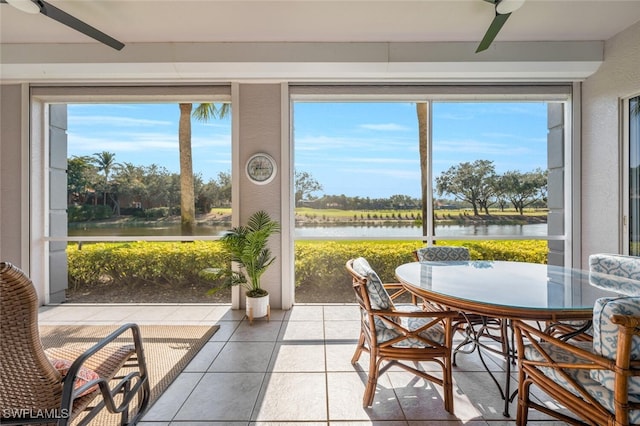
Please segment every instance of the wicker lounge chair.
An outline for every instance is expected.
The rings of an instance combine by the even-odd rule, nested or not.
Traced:
[[[396,365],[442,387],[444,392],[444,409],[453,414],[453,391],[451,357],[452,338],[451,321],[458,314],[452,311],[434,312],[425,312],[415,306],[408,311],[396,309],[385,287],[364,258],[350,259],[345,266],[352,278],[352,283],[361,313],[361,330],[358,344],[352,359],[353,365],[357,362],[363,352],[369,353],[369,372],[363,400],[363,407],[373,406],[378,377],[392,365]],[[441,378],[410,366],[402,361],[416,363],[422,361],[430,361],[438,365],[442,371]]]
[[[20,269],[7,262],[0,262],[0,386],[0,406],[2,410],[2,424],[18,424],[41,423],[64,425],[71,423],[82,425],[87,424],[105,408],[112,413],[117,413],[121,425],[135,424],[144,412],[149,402],[150,389],[139,329],[135,324],[125,324],[89,349],[79,348],[56,348],[45,351],[40,340],[38,325],[38,304],[36,292],[32,282]],[[116,338],[131,340],[133,344],[113,343]]]

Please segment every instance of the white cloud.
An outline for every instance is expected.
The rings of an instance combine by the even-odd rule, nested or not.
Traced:
[[[146,119],[115,116],[98,115],[90,116],[83,116],[73,115],[68,118],[68,122],[70,126],[99,126],[120,127],[138,127],[142,126],[146,127],[155,126],[167,126],[175,124],[171,121],[163,120]]]
[[[388,123],[384,124],[363,124],[358,127],[369,130],[384,131],[405,131],[412,130],[404,126],[393,123]]]

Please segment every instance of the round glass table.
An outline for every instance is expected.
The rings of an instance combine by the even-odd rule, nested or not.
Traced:
[[[460,262],[414,262],[401,265],[395,271],[396,277],[410,292],[428,300],[462,311],[495,317],[540,320],[549,320],[590,318],[595,300],[601,297],[622,295],[640,295],[640,282],[626,278],[552,265],[505,261],[464,261]]]

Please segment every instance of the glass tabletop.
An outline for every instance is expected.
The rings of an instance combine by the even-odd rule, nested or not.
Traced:
[[[429,296],[437,302],[444,303],[453,307],[469,308],[469,304],[478,308],[479,313],[487,312],[495,314],[504,309],[506,317],[522,311],[554,312],[591,311],[597,298],[608,296],[631,295],[640,295],[640,281],[582,270],[550,265],[519,262],[499,261],[464,261],[462,262],[415,262],[401,265],[396,270],[396,278],[411,290],[424,296]]]

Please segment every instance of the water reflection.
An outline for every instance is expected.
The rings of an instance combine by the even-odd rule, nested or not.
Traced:
[[[384,225],[361,225],[301,226],[295,228],[295,237],[302,239],[312,237],[316,238],[347,237],[414,237],[418,239],[422,237],[422,228],[418,226],[399,224],[386,224]],[[507,225],[450,225],[436,226],[435,236],[521,236],[542,237],[547,236],[547,223],[539,224]],[[180,224],[154,224],[116,225],[89,226],[85,225],[69,226],[68,235],[76,237],[81,236],[180,236]],[[195,235],[208,236],[221,236],[230,227],[223,225],[196,225],[195,230]]]

